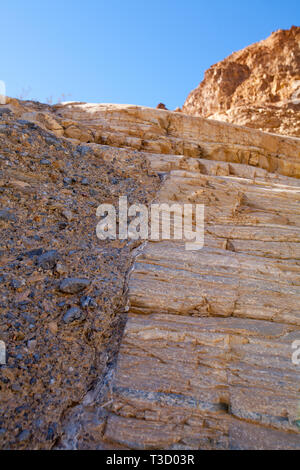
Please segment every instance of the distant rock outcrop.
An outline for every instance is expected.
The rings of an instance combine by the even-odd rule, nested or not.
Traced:
[[[156,107],[156,109],[162,109],[167,110],[168,109],[164,103],[160,102]]]
[[[300,27],[293,26],[290,30],[279,30],[272,33],[269,38],[249,46],[242,50],[234,53],[222,61],[210,67],[206,72],[203,80],[196,89],[191,92],[185,102],[182,109],[184,113],[196,115],[246,126],[270,132],[300,137]]]

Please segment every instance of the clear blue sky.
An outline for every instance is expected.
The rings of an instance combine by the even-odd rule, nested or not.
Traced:
[[[95,102],[129,103],[155,107],[161,100],[171,109],[182,105],[189,91],[197,86],[207,68],[237,50],[267,37],[272,31],[300,25],[300,0],[89,0],[2,0],[0,6],[0,37],[1,41],[0,80],[5,80],[8,96],[19,96],[23,93],[27,99],[34,99],[45,102],[51,95],[55,101],[64,93],[71,100]]]

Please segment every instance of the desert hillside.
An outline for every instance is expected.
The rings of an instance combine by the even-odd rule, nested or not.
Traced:
[[[279,30],[273,33],[268,38],[232,54],[222,61],[210,67],[206,72],[203,80],[196,89],[191,92],[184,103],[182,110],[186,113],[224,121],[276,133],[300,137],[300,27],[293,26],[290,30]]]

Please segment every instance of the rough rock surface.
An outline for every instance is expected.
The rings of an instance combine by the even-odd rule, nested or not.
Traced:
[[[269,38],[249,46],[242,50],[234,53],[222,61],[210,67],[206,72],[203,80],[197,88],[190,93],[181,110],[186,113],[238,124],[271,132],[300,137],[300,27],[293,26],[290,30],[279,30],[272,33]]]
[[[20,118],[18,111],[23,105],[15,100],[12,112],[5,112],[6,106],[0,106],[0,185],[1,202],[0,223],[1,232],[0,269],[0,339],[6,343],[7,364],[0,366],[0,447],[6,449],[50,449],[61,435],[63,416],[79,402],[95,384],[115,355],[118,340],[123,330],[124,312],[126,301],[126,278],[137,242],[117,241],[100,242],[96,236],[96,208],[101,203],[118,203],[119,194],[127,195],[129,201],[149,202],[156,194],[160,179],[148,169],[146,161],[132,152],[122,153],[115,148],[102,146],[94,148],[59,137],[31,122]],[[56,121],[51,117],[47,106],[28,103],[27,109],[39,105],[57,132]],[[88,177],[89,185],[83,184]]]
[[[191,449],[300,448],[299,405],[300,368],[291,361],[291,342],[300,338],[300,236],[300,140],[178,113],[126,105],[102,105],[70,103],[53,107],[11,100],[0,128],[1,153],[9,163],[3,168],[4,220],[4,287],[2,291],[1,334],[8,344],[8,366],[1,366],[4,413],[1,436],[3,448],[74,448],[81,449],[126,448]],[[121,194],[130,196],[130,201],[189,202],[205,204],[205,242],[202,250],[187,252],[182,242],[165,240],[139,245],[131,242],[100,242],[95,235],[95,209],[98,202],[115,202]],[[69,278],[88,278],[92,284],[79,293],[59,293],[61,280]],[[44,251],[57,250],[62,256],[51,270],[36,266],[35,259]],[[86,317],[64,324],[63,317],[70,308],[77,307],[75,318],[83,305],[89,305]],[[60,172],[54,164],[38,166],[42,156],[52,162],[59,160],[67,172]],[[30,137],[28,155],[21,155],[20,143]],[[91,197],[81,178],[88,178],[92,190],[102,192]],[[44,138],[51,138],[62,150],[44,146]],[[127,322],[116,364],[118,341],[127,316]],[[72,212],[77,224],[62,215],[66,210]],[[89,200],[93,203],[91,212],[85,216]],[[96,301],[97,306],[90,306],[89,296]],[[37,199],[27,188],[34,188]],[[75,194],[68,188],[74,183]]]
[[[258,449],[300,448],[300,431],[297,424],[299,396],[300,369],[291,362],[291,342],[300,337],[300,326],[299,251],[300,194],[298,182],[290,178],[278,177],[245,165],[198,160],[187,162],[187,169],[174,168],[160,192],[159,202],[191,201],[206,204],[205,245],[201,251],[188,252],[182,243],[172,241],[150,242],[137,259],[129,283],[130,312],[120,351],[117,371],[113,387],[111,411],[104,435],[105,439],[133,448],[201,449],[253,448]]]

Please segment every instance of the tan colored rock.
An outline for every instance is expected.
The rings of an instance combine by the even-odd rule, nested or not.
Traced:
[[[59,306],[65,295],[57,290],[59,271],[47,272],[45,294],[39,319],[56,350],[51,373],[58,381],[54,384],[44,380],[47,399],[47,423],[58,422],[55,444],[57,448],[138,449],[300,449],[299,410],[300,369],[291,360],[291,343],[300,336],[299,304],[300,300],[300,185],[300,140],[185,114],[129,105],[67,103],[53,107],[27,102],[20,104],[21,111],[46,113],[63,128],[64,136],[53,141],[63,147],[56,159],[67,164],[46,166],[33,174],[30,159],[18,153],[21,165],[8,169],[4,180],[27,181],[40,197],[32,198],[29,193],[23,210],[17,195],[14,207],[31,219],[39,218],[39,234],[43,234],[45,223],[47,230],[45,237],[62,255],[61,261],[71,276],[81,276],[87,271],[92,282],[84,296],[93,296],[101,308],[89,306],[87,318],[71,330],[66,330],[60,319],[68,305]],[[87,218],[89,203],[116,202],[127,181],[131,181],[126,191],[136,190],[135,200],[200,203],[205,204],[205,237],[203,250],[186,252],[183,241],[151,241],[138,247],[122,245],[118,240],[107,246],[95,238],[95,216],[93,210]],[[51,133],[36,129],[36,134],[43,137],[43,154],[57,152],[50,145],[56,132],[55,124]],[[40,282],[31,259],[23,258],[21,273],[33,282]],[[92,190],[101,193],[91,197],[79,178],[65,187],[64,177],[85,176],[88,170]],[[33,397],[28,417],[35,423],[44,409]],[[42,433],[35,428],[34,447],[43,448],[48,431],[48,423]],[[15,395],[7,393],[4,404],[8,416],[14,416]],[[13,434],[15,427],[12,419],[6,439],[7,447],[20,447]],[[25,123],[10,143],[20,152],[19,137],[31,128]],[[125,251],[120,263],[115,267],[113,260],[122,246]],[[85,305],[90,302],[79,295],[69,305]],[[68,223],[63,210],[70,211],[79,223]],[[118,190],[108,181],[113,171],[119,181]],[[25,330],[15,332],[14,341],[25,341]],[[115,335],[122,339],[118,356],[114,356],[117,347]],[[9,268],[20,253],[13,253],[14,257],[5,261]],[[44,291],[41,284],[32,302]],[[5,132],[1,138],[5,150],[7,143]],[[27,180],[19,168],[26,165]],[[13,382],[13,372],[7,369],[7,377]],[[61,382],[78,379],[77,385]],[[16,294],[9,286],[9,300]],[[68,136],[68,129],[73,127],[77,132]],[[132,256],[136,256],[134,266],[129,265]],[[75,138],[86,145],[80,145],[70,140]],[[158,185],[157,173],[161,176],[160,191]],[[54,187],[52,171],[58,182]],[[40,334],[35,348],[44,337]],[[34,156],[41,148],[36,144]],[[8,207],[13,197],[5,200]]]
[[[52,131],[58,136],[62,136],[63,134],[63,128],[49,113],[37,112],[26,112],[21,115],[21,118],[29,121],[38,123],[42,128]]]
[[[208,118],[220,120],[272,132],[300,137],[300,27],[293,26],[290,30],[280,30],[273,32],[269,38],[249,46],[242,50],[234,53],[222,61],[212,66],[206,71],[204,79],[197,88],[190,93],[182,108],[183,112]]]
[[[78,129],[86,129],[90,138],[90,142],[115,147],[131,148],[154,154],[182,155],[188,157],[199,157],[221,161],[241,163],[263,168],[271,172],[277,172],[290,176],[300,177],[299,145],[297,140],[284,138],[238,126],[231,126],[215,121],[187,115],[131,105],[113,105],[73,103],[55,107],[54,118],[72,119],[77,121]],[[81,130],[76,134],[72,134],[72,138],[81,138]],[[83,133],[82,141],[87,142],[87,136]]]
[[[67,137],[78,140],[84,142],[89,142],[93,140],[92,133],[88,130],[74,125],[70,125],[72,126],[66,128],[64,133],[66,137]]]
[[[156,109],[160,109],[167,110],[167,108],[165,104],[160,102],[156,107]]]
[[[57,121],[57,126],[65,122],[64,136],[86,143],[121,148],[129,148],[153,154],[181,155],[186,157],[201,158],[240,163],[263,168],[270,172],[283,174],[289,176],[300,177],[299,146],[297,139],[282,138],[256,130],[252,130],[239,126],[230,126],[220,122],[187,115],[182,113],[169,112],[131,105],[120,105],[81,103],[69,103],[57,105],[53,107],[28,102],[26,107],[33,112],[37,111],[50,114],[51,119]],[[54,134],[61,136],[61,130],[53,125]]]
[[[169,175],[159,193],[158,202],[192,202],[205,204],[205,245],[201,251],[186,251],[183,243],[176,241],[149,242],[144,250],[137,258],[129,282],[129,316],[121,347],[113,390],[113,402],[103,440],[132,448],[197,449],[300,449],[300,431],[297,425],[299,398],[300,369],[291,362],[291,343],[300,336],[300,318],[298,308],[300,300],[299,238],[300,210],[300,189],[297,181],[245,165],[197,159],[199,165],[197,170],[192,158],[185,160],[185,170],[181,170],[182,159],[173,160]]]

